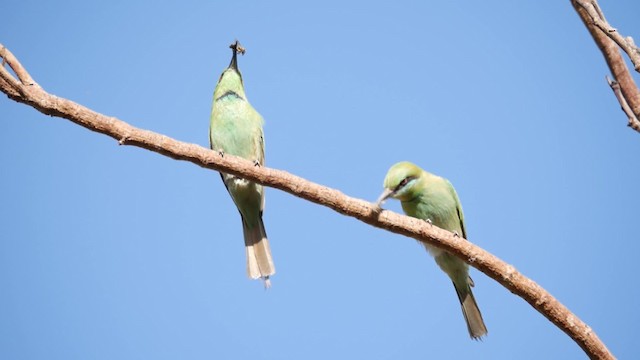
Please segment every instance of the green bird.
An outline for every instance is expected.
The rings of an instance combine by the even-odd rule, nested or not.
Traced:
[[[377,202],[378,207],[387,199],[391,197],[400,201],[404,212],[409,216],[425,220],[436,226],[454,233],[467,239],[463,213],[460,201],[454,188],[448,180],[427,172],[410,162],[400,162],[390,168],[384,180],[384,191]],[[425,244],[426,249],[435,259],[440,268],[449,276],[452,281],[459,299],[470,336],[477,340],[488,333],[471,288],[475,285],[469,275],[469,267],[464,261],[441,249]]]
[[[229,154],[252,161],[258,166],[264,165],[264,155],[263,118],[251,105],[248,101],[244,90],[242,77],[237,64],[237,53],[245,54],[243,49],[237,41],[229,47],[234,51],[230,64],[222,73],[214,91],[210,123],[210,147],[222,155]],[[264,191],[263,186],[233,175],[221,173],[223,182],[241,215],[247,262],[247,274],[252,279],[263,279],[266,288],[270,287],[270,277],[275,273],[275,269],[267,237],[262,218],[264,207]]]

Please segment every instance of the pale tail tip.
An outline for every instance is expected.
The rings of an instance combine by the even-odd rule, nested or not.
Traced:
[[[478,335],[471,335],[471,339],[477,341],[481,342],[487,337],[488,333],[488,331],[484,330],[486,331]]]
[[[270,288],[271,286],[271,282],[268,276],[267,276],[263,278],[264,282],[264,286],[265,290]]]

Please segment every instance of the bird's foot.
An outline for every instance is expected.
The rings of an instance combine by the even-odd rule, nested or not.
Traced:
[[[453,231],[454,238],[455,237],[460,237],[460,236],[457,231]]]
[[[254,166],[256,167],[260,167],[261,166],[261,162],[260,164],[259,159],[258,161],[257,159],[253,161]]]
[[[218,149],[218,154],[222,157],[224,157],[225,153],[224,154],[224,150],[220,149],[219,151]]]
[[[423,221],[427,222],[429,225],[433,225],[432,220],[428,218]]]

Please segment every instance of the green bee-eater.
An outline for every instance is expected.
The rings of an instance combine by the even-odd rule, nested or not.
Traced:
[[[257,166],[264,165],[263,118],[251,105],[248,101],[244,90],[242,77],[237,65],[237,52],[245,53],[237,41],[231,46],[233,53],[230,65],[222,73],[214,91],[210,125],[210,145],[212,150],[218,151],[222,155],[229,154],[253,161]],[[263,278],[266,288],[270,286],[269,277],[274,274],[275,270],[265,229],[262,218],[264,206],[264,191],[263,186],[232,175],[221,173],[222,179],[241,215],[247,261],[247,272],[249,277],[253,279]]]
[[[425,171],[410,162],[400,162],[391,167],[384,180],[384,191],[377,202],[378,207],[389,197],[399,200],[405,213],[409,216],[425,220],[440,228],[453,232],[467,239],[463,213],[460,201],[454,188],[448,180]],[[459,299],[470,336],[477,340],[488,333],[480,311],[472,292],[473,282],[469,275],[469,266],[460,259],[441,249],[425,244],[426,249],[435,259],[440,268],[451,278]]]

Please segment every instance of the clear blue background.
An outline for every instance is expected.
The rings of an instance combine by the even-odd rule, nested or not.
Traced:
[[[640,135],[626,127],[626,119],[604,78],[608,71],[602,57],[568,0],[529,2],[488,1],[318,2],[235,1],[169,2],[3,1],[0,41],[12,51],[45,90],[131,124],[207,147],[212,88],[231,57],[228,45],[237,37],[248,51],[239,61],[249,99],[266,119],[267,166],[285,170],[359,198],[376,200],[389,165],[407,159],[451,180],[463,201],[470,240],[494,253],[543,286],[591,326],[618,358],[639,357],[637,342],[639,283],[637,275]],[[216,173],[135,147],[119,147],[114,140],[58,118],[50,117],[3,97],[0,101],[0,162],[2,166],[0,197],[0,359],[439,359],[581,359],[585,356],[575,343],[522,300],[474,269],[477,297],[490,333],[482,343],[469,340],[452,284],[415,241],[373,227],[269,188],[265,220],[278,271],[269,290],[246,278],[240,219]],[[601,1],[607,18],[626,35],[640,36],[639,1]],[[387,209],[401,211],[398,202],[387,202]]]

